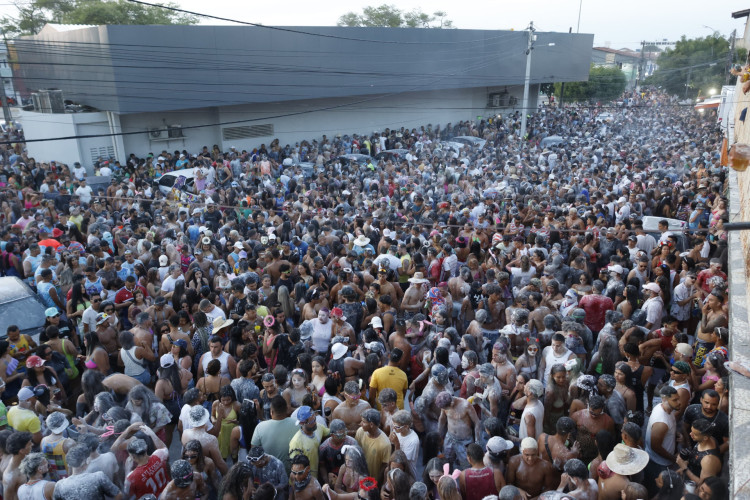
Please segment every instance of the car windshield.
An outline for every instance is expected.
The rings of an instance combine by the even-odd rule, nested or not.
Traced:
[[[166,175],[161,177],[159,181],[160,186],[169,187],[173,186],[174,183],[176,179],[176,177],[172,175]]]
[[[42,306],[33,296],[30,296],[19,300],[0,305],[0,336],[5,337],[8,326],[14,324],[18,326],[21,331],[38,328],[44,325],[44,310]]]

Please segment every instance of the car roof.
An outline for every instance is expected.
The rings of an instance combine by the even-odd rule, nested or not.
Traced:
[[[188,177],[195,174],[198,167],[194,167],[194,168],[185,169],[168,172],[165,173],[161,176],[173,176],[177,177],[182,176]]]
[[[655,231],[659,231],[658,225],[661,220],[666,220],[668,223],[668,230],[673,231],[680,231],[684,230],[686,226],[686,222],[677,219],[673,219],[653,216],[644,216],[642,219],[644,231],[648,232]]]
[[[34,295],[33,291],[18,278],[16,277],[0,277],[0,304],[11,302],[30,296]]]

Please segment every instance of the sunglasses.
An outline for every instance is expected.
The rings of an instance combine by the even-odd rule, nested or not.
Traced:
[[[305,471],[307,470],[303,470],[301,471],[291,471],[291,475],[292,474],[296,476],[299,476],[307,472]]]
[[[196,459],[198,458],[198,454],[184,454],[183,456],[184,458],[189,460]]]
[[[101,301],[101,299],[94,299],[90,302],[95,303],[100,303]]]
[[[265,454],[259,457],[250,457],[248,458],[251,463],[257,463],[261,461],[265,458]],[[302,472],[304,472],[303,470]]]

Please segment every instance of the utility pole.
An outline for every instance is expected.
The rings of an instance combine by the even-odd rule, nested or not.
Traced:
[[[6,95],[4,82],[2,77],[0,77],[0,98],[2,106],[4,119],[5,119],[6,125],[11,125],[13,121],[12,115],[9,104],[7,95]],[[5,47],[6,55],[5,61],[8,66],[8,68],[12,70],[9,59],[10,55],[8,48],[7,40],[3,32],[3,42]]]
[[[688,91],[690,86],[690,82],[692,70],[692,65],[689,69],[687,77],[687,81],[685,85],[685,97],[687,100],[688,96]]]
[[[726,80],[726,85],[730,85],[732,76],[730,72],[733,63],[735,50],[736,29],[731,33],[730,46],[730,50],[728,56],[727,67],[725,68]]]
[[[526,136],[527,116],[529,112],[529,91],[531,67],[531,52],[533,48],[534,36],[533,20],[528,27],[528,36],[526,54],[526,66],[523,97],[522,110],[522,118],[520,136],[522,142]]]
[[[641,50],[640,59],[638,73],[638,78],[636,84],[636,90],[641,83],[643,79],[644,69],[645,45],[645,40],[641,42]]]

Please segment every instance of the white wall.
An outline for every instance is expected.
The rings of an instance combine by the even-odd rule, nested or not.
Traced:
[[[490,109],[486,107],[488,94],[505,90],[518,99],[517,107],[522,106],[523,86],[500,87],[405,93],[380,97],[370,96],[358,98],[326,99],[252,105],[243,105],[174,112],[114,115],[111,124],[105,112],[66,114],[50,114],[22,111],[19,117],[28,139],[84,135],[97,135],[120,131],[129,134],[118,137],[95,137],[61,141],[29,142],[27,146],[30,155],[38,161],[59,161],[69,164],[79,161],[90,170],[97,151],[119,151],[118,161],[124,162],[131,152],[143,158],[149,151],[157,155],[164,151],[187,150],[192,153],[218,143],[225,152],[231,147],[250,150],[277,137],[282,145],[293,144],[304,139],[320,139],[323,134],[333,137],[337,134],[369,134],[389,128],[413,128],[429,124],[444,127],[449,123],[512,113],[514,108]],[[222,129],[228,127],[269,124],[273,124],[273,136],[223,141]],[[186,127],[196,125],[209,125],[218,123],[226,124],[184,130],[184,139],[155,140],[150,137],[148,130],[178,124]],[[536,106],[537,85],[532,85],[530,91],[530,107]]]
[[[43,139],[54,137],[76,136],[76,128],[72,114],[49,114],[26,111],[20,111],[18,120],[22,124],[26,140]],[[26,146],[29,157],[33,157],[38,162],[60,161],[70,165],[81,160],[77,140],[63,140],[61,141],[27,142]]]
[[[220,121],[218,113],[213,107],[182,112],[165,112],[118,115],[122,132],[140,132],[136,134],[123,136],[124,157],[126,157],[133,153],[142,158],[151,151],[155,156],[164,151],[172,152],[185,149],[191,152],[196,152],[206,145],[210,150],[214,144],[220,144],[220,131],[218,127],[204,127],[184,130],[184,139],[152,140],[148,131],[155,128],[162,128],[166,125],[174,125],[178,124],[184,126],[214,124]]]
[[[222,146],[225,151],[234,145],[238,150],[254,148],[265,142],[266,146],[277,137],[282,145],[295,143],[303,139],[318,139],[324,134],[331,138],[337,134],[353,133],[370,134],[374,131],[382,131],[386,128],[413,128],[428,124],[445,126],[449,122],[493,116],[500,112],[506,114],[514,110],[507,108],[500,110],[486,108],[488,92],[501,92],[505,87],[405,93],[377,98],[370,96],[353,99],[327,99],[229,107],[219,107],[220,122],[227,122],[247,118],[255,121],[223,126],[228,127],[274,123],[274,136],[225,141]],[[522,102],[523,86],[507,87],[508,92],[517,98],[519,108]],[[529,99],[535,104],[535,91],[539,86],[532,86]],[[312,109],[335,108],[303,114],[293,114]],[[291,116],[263,119],[281,115]]]

